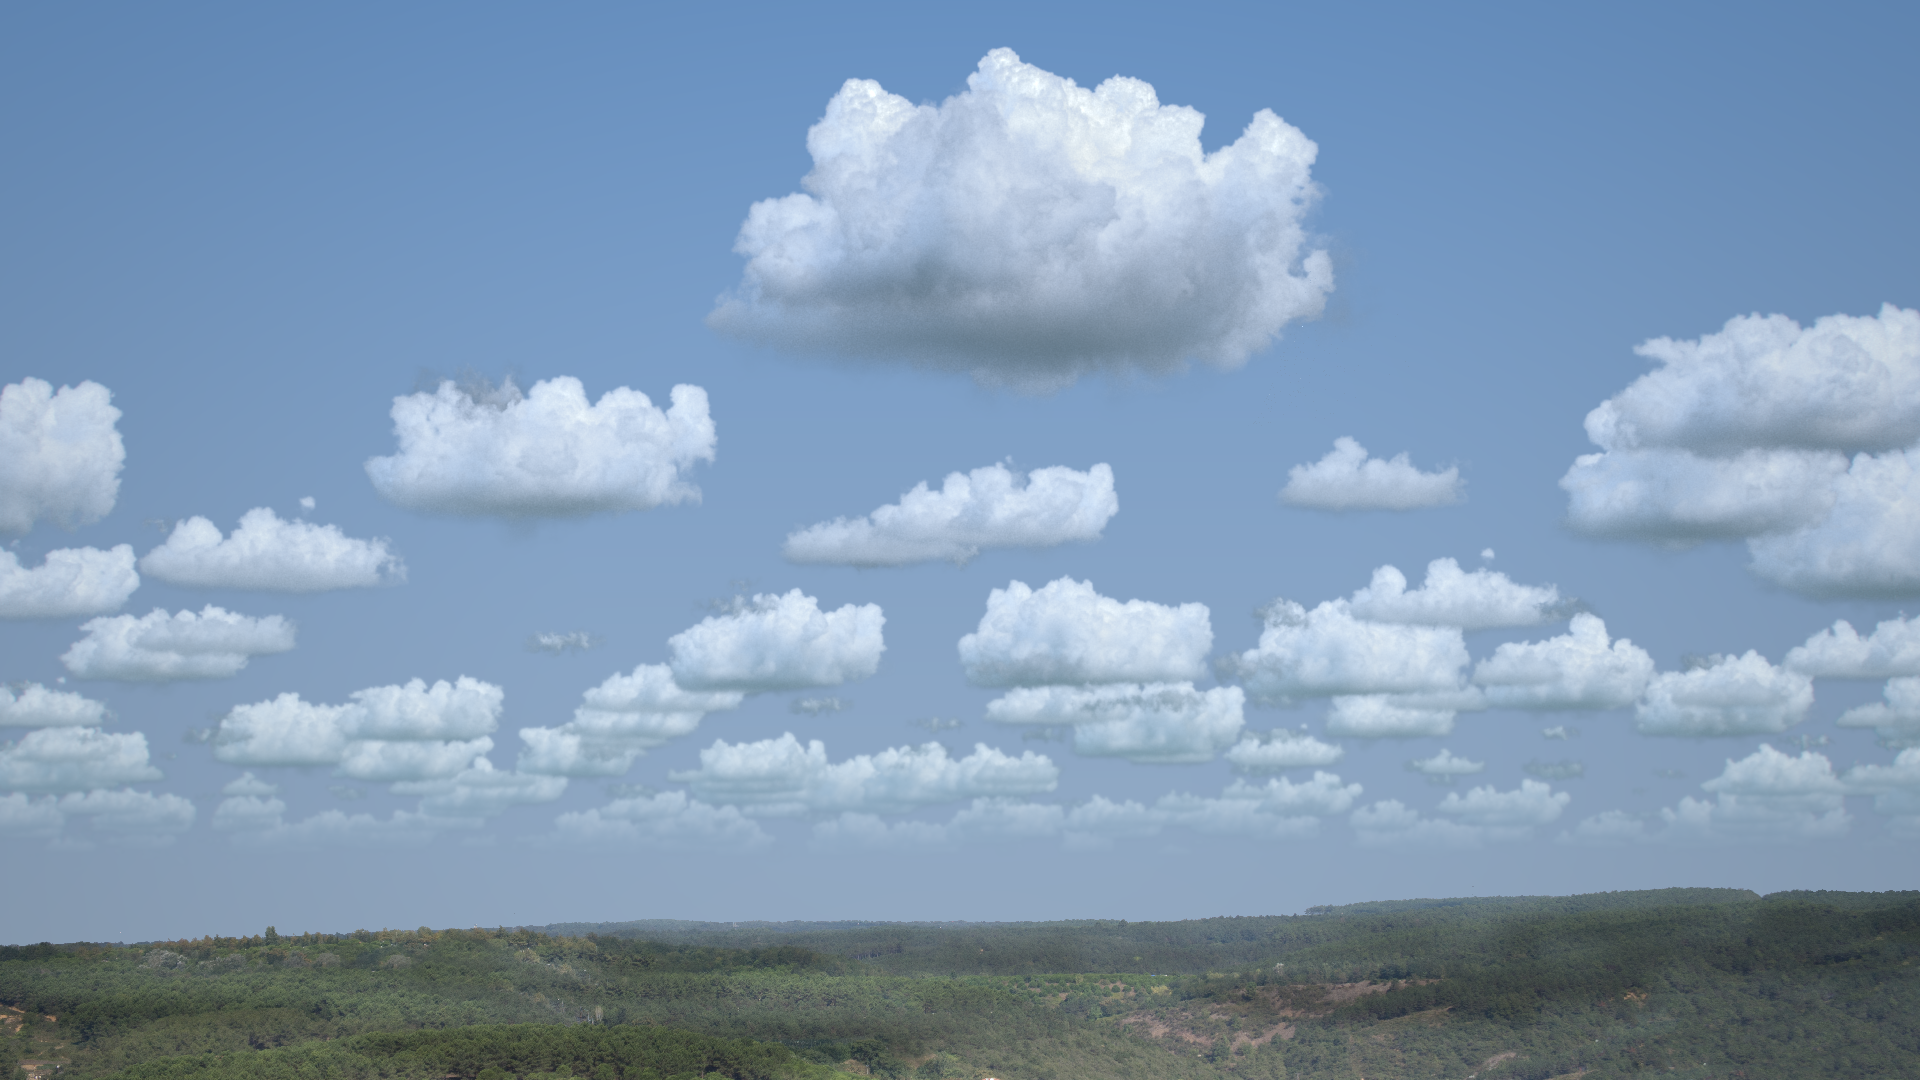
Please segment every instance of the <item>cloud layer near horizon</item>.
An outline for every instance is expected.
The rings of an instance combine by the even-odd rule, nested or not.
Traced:
[[[753,204],[734,247],[748,261],[741,283],[707,318],[715,329],[790,348],[909,359],[973,372],[982,380],[1052,388],[1096,370],[1171,371],[1190,359],[1230,369],[1270,342],[1288,322],[1318,315],[1333,284],[1328,255],[1309,250],[1301,221],[1318,194],[1310,178],[1316,145],[1269,111],[1261,109],[1238,140],[1208,155],[1199,141],[1204,117],[1190,108],[1162,105],[1147,82],[1115,76],[1089,91],[996,48],[981,61],[966,90],[937,105],[916,106],[869,80],[848,80],[806,137],[813,164],[798,193]]]

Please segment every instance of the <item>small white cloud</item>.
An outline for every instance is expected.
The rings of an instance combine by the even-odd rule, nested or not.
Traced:
[[[1874,794],[1876,812],[1895,818],[1889,825],[1895,833],[1915,838],[1914,827],[1920,824],[1920,747],[1910,747],[1901,751],[1891,765],[1857,765],[1847,771],[1843,781],[1849,792]]]
[[[1235,743],[1243,726],[1244,694],[1238,687],[1197,690],[1190,682],[1017,688],[987,705],[987,718],[1000,723],[1035,725],[1072,725],[1076,753],[1086,756],[1113,756],[1143,763],[1192,763],[1209,761]]]
[[[514,806],[543,804],[557,800],[565,791],[570,781],[564,776],[537,775],[496,769],[486,757],[472,759],[471,767],[444,779],[395,783],[392,790],[395,794],[424,796],[420,804],[420,810],[428,815],[457,818],[493,817]]]
[[[851,707],[851,703],[840,698],[839,697],[814,697],[795,699],[789,702],[789,711],[799,715],[817,716],[826,713],[839,712]]]
[[[242,797],[269,797],[278,794],[278,787],[256,777],[250,772],[244,772],[240,777],[223,786],[222,793],[227,796]]]
[[[1654,674],[1655,664],[1650,655],[1625,638],[1610,643],[1603,620],[1588,613],[1574,615],[1567,634],[1537,642],[1499,644],[1492,656],[1477,663],[1472,681],[1484,689],[1489,707],[1537,710],[1594,710],[1622,708],[1634,703],[1646,689]]]
[[[1572,797],[1564,792],[1554,792],[1549,784],[1535,780],[1524,780],[1516,790],[1501,793],[1491,785],[1474,788],[1466,794],[1449,793],[1435,811],[1457,821],[1491,830],[1512,829],[1528,829],[1557,820]]]
[[[111,394],[105,387],[90,381],[57,389],[39,379],[29,378],[0,388],[0,533],[25,533],[42,518],[69,529],[101,520],[114,507],[126,451],[116,425],[122,413],[110,404]]]
[[[1318,148],[1268,110],[1259,111],[1240,139],[1207,155],[1199,142],[1203,117],[1191,108],[1161,105],[1148,83],[1116,76],[1092,90],[1024,63],[1009,49],[995,49],[981,61],[966,90],[937,105],[916,106],[867,80],[848,80],[807,135],[814,166],[799,193],[754,204],[734,246],[748,260],[743,280],[707,318],[716,330],[788,347],[899,359],[969,370],[982,380],[1052,388],[1096,370],[1171,371],[1191,358],[1230,370],[1273,339],[1287,322],[1317,316],[1333,283],[1329,256],[1310,249],[1301,221],[1318,194],[1309,173]]]
[[[1685,672],[1667,672],[1655,675],[1636,711],[1637,728],[1642,734],[1693,737],[1735,736],[1778,733],[1802,721],[1815,699],[1810,677],[1774,666],[1752,650],[1741,656],[1714,656],[1703,666]]]
[[[1467,630],[1535,625],[1565,617],[1567,604],[1554,586],[1526,586],[1511,581],[1505,574],[1484,569],[1464,573],[1452,557],[1430,561],[1422,587],[1409,592],[1405,575],[1389,564],[1375,569],[1370,585],[1357,591],[1348,602],[1349,611],[1358,618],[1375,622],[1457,627]]]
[[[304,496],[297,501],[303,510],[310,511],[314,510],[317,505],[316,499],[311,496]]]
[[[1871,634],[1863,638],[1846,620],[1836,621],[1832,627],[1818,632],[1788,652],[1783,662],[1783,667],[1814,677],[1861,679],[1874,679],[1898,676],[1920,676],[1920,619],[1910,620],[1903,616],[1879,623]]]
[[[883,506],[865,517],[820,523],[787,536],[783,553],[789,561],[875,567],[941,560],[964,564],[985,548],[1048,547],[1070,542],[1096,540],[1118,509],[1112,468],[1098,463],[1084,473],[1059,466],[1035,470],[1023,477],[1000,463],[966,474],[949,473],[940,492],[931,491],[924,481],[905,494],[898,504]]]
[[[1578,737],[1580,729],[1566,725],[1556,725],[1542,729],[1541,734],[1545,739],[1563,741]]]
[[[1490,785],[1475,788],[1464,795],[1450,792],[1435,811],[1442,817],[1427,818],[1396,800],[1378,802],[1354,812],[1349,820],[1363,844],[1374,845],[1418,844],[1427,846],[1472,847],[1488,842],[1510,842],[1529,838],[1536,827],[1556,821],[1572,798],[1565,792],[1554,793],[1549,784],[1527,779],[1514,791],[1502,792]]]
[[[1439,753],[1430,758],[1412,760],[1407,763],[1408,769],[1432,777],[1450,778],[1466,775],[1478,774],[1485,771],[1485,763],[1473,761],[1454,755],[1444,747]]]
[[[146,739],[143,733],[107,733],[92,727],[47,728],[27,733],[16,743],[0,744],[0,787],[19,791],[48,792],[77,791],[156,781],[164,774],[150,764]]]
[[[48,552],[39,567],[23,567],[15,553],[0,548],[0,618],[66,618],[95,615],[118,609],[140,585],[131,545],[122,544],[105,551],[93,548],[59,549]]]
[[[532,635],[528,641],[528,649],[532,651],[555,653],[585,651],[597,644],[593,636],[583,630],[565,633],[555,632],[542,632]]]
[[[243,515],[237,528],[225,538],[209,519],[196,516],[176,524],[166,542],[143,556],[138,566],[150,576],[176,585],[303,592],[394,584],[405,580],[406,568],[384,539],[362,540],[347,537],[337,526],[282,520],[270,508],[255,508]]]
[[[519,733],[525,745],[516,767],[520,772],[559,776],[623,776],[638,756],[673,739],[692,734],[707,713],[736,708],[746,696],[739,692],[693,692],[680,689],[667,665],[640,665],[630,674],[616,674],[585,693],[572,721],[557,727],[521,728]]]
[[[1370,846],[1418,845],[1424,847],[1466,848],[1478,846],[1489,839],[1508,839],[1506,835],[1490,836],[1488,830],[1454,821],[1422,817],[1418,812],[1397,800],[1389,799],[1355,810],[1348,821],[1362,845]]]
[[[752,848],[770,843],[772,838],[735,806],[714,806],[694,800],[681,791],[615,800],[604,807],[563,814],[556,819],[556,838],[564,842],[598,846],[630,845],[673,848]]]
[[[216,807],[212,820],[212,828],[222,832],[254,832],[278,828],[284,824],[283,816],[287,808],[283,801],[272,797],[271,791],[264,794],[242,793],[231,794]]]
[[[1091,583],[1062,577],[1035,591],[1020,580],[990,592],[986,610],[975,632],[962,636],[957,648],[968,679],[977,685],[1010,687],[1076,684],[1182,682],[1205,675],[1205,657],[1213,642],[1207,606],[1193,602],[1174,607],[1136,599],[1123,602],[1099,595]]]
[[[80,627],[86,636],[73,644],[60,659],[68,671],[77,677],[131,681],[165,681],[230,677],[245,668],[251,656],[283,653],[295,647],[295,625],[281,616],[248,617],[209,604],[199,613],[184,610],[171,615],[159,608],[140,618],[129,615],[95,618]]]
[[[430,686],[418,678],[406,684],[374,687],[354,692],[346,705],[307,703],[294,693],[284,693],[273,699],[235,707],[221,722],[212,735],[214,758],[230,764],[260,766],[336,766],[339,775],[367,781],[405,781],[452,778],[494,746],[488,734],[497,729],[505,692],[494,685],[462,675],[454,684],[441,679]]]
[[[420,847],[448,831],[478,829],[483,823],[482,819],[441,817],[409,811],[395,811],[384,820],[368,813],[350,815],[340,810],[327,810],[290,824],[281,819],[285,807],[279,799],[265,800],[244,797],[226,799],[216,813],[215,825],[232,833],[234,844],[260,848],[363,847]]]
[[[884,616],[878,604],[848,605],[823,614],[816,599],[795,589],[784,595],[758,594],[728,613],[710,617],[669,639],[673,679],[687,689],[762,692],[832,686],[875,674],[885,648],[883,636]]]
[[[1495,560],[1496,556],[1494,549],[1490,548],[1483,548],[1480,554],[1480,558],[1487,561]]]
[[[1464,499],[1464,483],[1456,466],[1430,473],[1418,470],[1405,452],[1390,459],[1369,458],[1367,450],[1351,437],[1339,437],[1330,453],[1311,465],[1295,465],[1289,471],[1289,482],[1278,496],[1283,503],[1307,508],[1337,511],[1369,509],[1406,510],[1454,504]]]
[[[99,726],[109,714],[106,704],[69,691],[51,690],[36,682],[13,686],[0,685],[0,727],[41,728]]]
[[[579,379],[562,377],[537,383],[523,396],[509,379],[498,389],[482,386],[464,390],[444,381],[436,391],[395,398],[391,413],[399,454],[369,459],[364,468],[382,497],[410,509],[444,513],[515,517],[566,516],[637,510],[697,500],[700,492],[685,477],[696,461],[713,461],[716,439],[705,390],[691,385],[675,386],[670,409],[658,410],[645,394],[621,386],[590,405]]]
[[[1265,609],[1265,626],[1257,648],[1226,658],[1221,667],[1240,678],[1255,702],[1285,704],[1301,698],[1336,695],[1440,692],[1458,689],[1468,656],[1460,628],[1375,623],[1355,618],[1344,601],[1326,602],[1311,610],[1291,601],[1277,600]]]
[[[1282,771],[1299,768],[1329,766],[1344,758],[1344,748],[1324,742],[1303,732],[1275,729],[1262,738],[1250,734],[1227,751],[1226,758],[1236,771],[1253,773]]]
[[[1596,844],[1649,843],[1706,844],[1732,842],[1786,842],[1836,838],[1848,834],[1852,822],[1842,803],[1850,785],[1835,774],[1828,758],[1813,751],[1791,756],[1765,744],[1741,760],[1728,759],[1721,774],[1701,786],[1716,797],[1711,802],[1684,796],[1676,807],[1662,809],[1657,817],[1664,828],[1649,830],[1648,822],[1614,810],[1585,820],[1560,839],[1564,842]]]
[[[1369,739],[1384,738],[1404,739],[1445,736],[1452,733],[1457,710],[1446,700],[1435,701],[1420,695],[1358,695],[1333,697],[1325,728],[1328,734],[1338,737]]]
[[[1836,722],[1841,726],[1852,728],[1873,728],[1883,743],[1893,746],[1920,746],[1920,677],[1909,676],[1890,679],[1882,690],[1885,701],[1858,706],[1843,713]]]
[[[823,743],[816,739],[803,746],[790,732],[778,738],[731,745],[720,739],[700,753],[700,769],[670,773],[672,780],[689,784],[696,796],[718,803],[741,805],[749,814],[784,815],[860,812],[901,812],[918,806],[980,797],[1025,795],[1054,790],[1060,771],[1047,757],[1028,751],[1017,758],[979,743],[968,757],[953,759],[939,743],[887,749],[876,754],[860,754],[839,763],[829,763]]]

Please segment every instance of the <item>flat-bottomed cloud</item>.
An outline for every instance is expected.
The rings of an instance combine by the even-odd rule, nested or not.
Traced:
[[[131,546],[123,544],[106,551],[93,548],[59,549],[48,552],[39,567],[23,567],[14,552],[0,549],[0,618],[65,618],[97,615],[120,608],[140,584]]]
[[[255,508],[244,514],[235,530],[225,537],[208,518],[194,517],[176,524],[166,542],[141,557],[140,570],[160,580],[187,586],[309,592],[404,582],[406,569],[384,539],[364,540],[347,537],[337,526],[282,520],[270,508]]]
[[[295,645],[295,625],[281,616],[249,617],[209,605],[197,613],[184,610],[170,615],[161,608],[142,616],[124,615],[92,619],[80,627],[86,636],[73,644],[60,659],[71,674],[83,678],[158,682],[232,677],[245,667],[252,656],[289,652]]]
[[[1136,599],[1123,602],[1097,594],[1092,583],[1062,577],[1036,591],[1020,580],[992,590],[977,630],[960,638],[958,652],[968,680],[979,686],[1002,687],[1114,683],[1189,682],[1205,674],[1205,658],[1213,639],[1208,608],[1198,602],[1171,606]]]
[[[817,599],[795,589],[785,594],[758,594],[736,605],[736,610],[707,618],[668,640],[674,683],[689,690],[764,692],[832,686],[874,675],[884,651],[884,615],[878,604],[846,605],[827,613],[820,610]]]
[[[1162,105],[1145,82],[1116,76],[1092,90],[1024,63],[1009,49],[996,49],[981,61],[966,90],[937,105],[916,106],[867,80],[848,80],[807,136],[815,167],[801,183],[807,192],[756,203],[734,247],[748,262],[740,286],[707,319],[717,330],[796,349],[909,359],[965,370],[984,380],[1052,388],[1095,370],[1171,371],[1191,359],[1230,369],[1270,342],[1289,321],[1317,317],[1333,284],[1327,253],[1310,250],[1301,222],[1318,193],[1309,176],[1316,145],[1268,110],[1259,111],[1238,141],[1206,155],[1199,140],[1204,117],[1190,108]]]
[[[788,561],[874,567],[940,560],[965,564],[985,548],[1040,547],[1097,540],[1106,524],[1119,511],[1112,468],[1098,463],[1084,473],[1062,466],[1037,469],[1023,476],[999,463],[967,473],[950,473],[937,493],[923,481],[894,504],[881,507],[864,517],[823,522],[787,536],[783,552]]]
[[[1448,505],[1463,501],[1465,484],[1456,465],[1437,472],[1423,472],[1413,465],[1405,451],[1390,459],[1369,458],[1366,448],[1351,437],[1337,437],[1333,450],[1316,462],[1290,467],[1288,483],[1278,495],[1283,503],[1304,508],[1337,511],[1374,509],[1407,510]]]
[[[696,796],[717,804],[738,805],[748,814],[783,815],[834,813],[845,811],[900,812],[924,805],[983,797],[1027,795],[1054,790],[1060,771],[1047,757],[1028,751],[1017,757],[979,743],[966,758],[952,758],[940,743],[887,749],[875,754],[860,754],[839,763],[830,762],[823,743],[815,739],[803,745],[789,732],[778,738],[735,744],[718,741],[700,753],[700,769],[670,773],[672,780],[689,784]]]
[[[660,410],[642,393],[621,386],[590,404],[578,378],[560,377],[536,383],[524,396],[509,379],[499,388],[461,389],[448,380],[435,391],[396,398],[391,411],[399,453],[367,460],[365,468],[379,494],[402,507],[430,512],[511,517],[572,516],[647,509],[700,498],[685,476],[695,463],[714,459],[716,436],[705,390],[688,384],[672,388],[670,409]]]
[[[1803,674],[1776,667],[1752,650],[1741,656],[1715,656],[1689,671],[1660,673],[1652,679],[1636,713],[1637,727],[1643,734],[1690,737],[1715,737],[1778,733],[1802,721],[1815,699],[1811,679]]]
[[[1483,689],[1489,707],[1537,710],[1599,710],[1627,707],[1639,699],[1654,675],[1655,665],[1651,656],[1627,639],[1609,640],[1604,622],[1590,613],[1574,615],[1567,634],[1537,642],[1501,643],[1492,656],[1478,662],[1472,681]]]

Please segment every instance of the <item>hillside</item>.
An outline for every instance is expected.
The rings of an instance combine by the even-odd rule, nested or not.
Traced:
[[[0,946],[0,996],[10,1033],[0,1047],[40,1076],[95,1078],[457,1077],[469,1080],[590,1076],[598,1080],[666,1080],[701,1076],[809,1080],[861,1074],[897,1080],[1093,1080],[1622,1076],[1651,1069],[1672,1077],[1920,1077],[1920,893],[1861,894],[1670,890],[1567,897],[1412,900],[1316,909],[1304,915],[1141,923],[702,923],[657,921],[520,928],[283,934],[141,943]]]

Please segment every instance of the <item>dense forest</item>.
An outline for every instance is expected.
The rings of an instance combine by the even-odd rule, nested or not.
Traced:
[[[142,1080],[319,1078],[730,1080],[982,1080],[1245,1080],[1462,1077],[1526,1080],[1658,1073],[1670,1077],[1920,1077],[1920,895],[1667,890],[1568,897],[1401,901],[1314,909],[1303,915],[1142,923],[699,923],[664,921],[534,927],[284,934],[139,943],[0,946],[0,1077]]]

